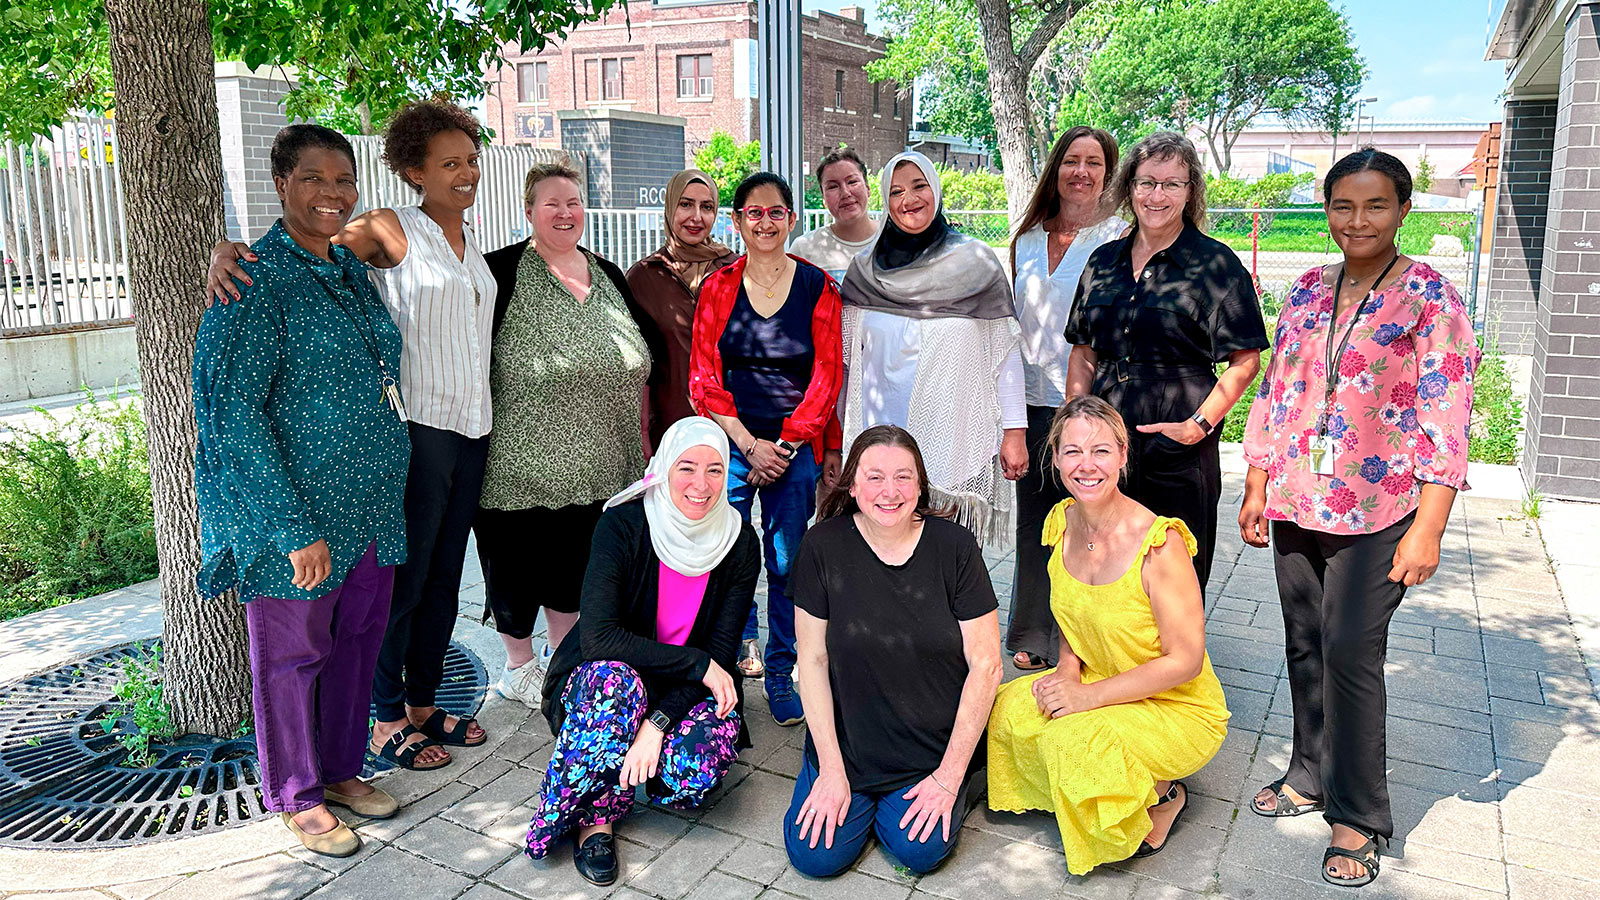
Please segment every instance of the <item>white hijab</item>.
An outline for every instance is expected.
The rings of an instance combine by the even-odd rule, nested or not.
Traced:
[[[696,416],[680,419],[667,429],[642,478],[607,500],[604,510],[642,496],[653,549],[660,560],[678,573],[693,577],[707,573],[721,562],[739,536],[742,519],[728,502],[726,483],[705,515],[699,520],[690,519],[673,503],[668,486],[668,473],[684,453],[696,446],[705,445],[717,451],[727,472],[730,455],[729,443],[723,430],[710,419]]]

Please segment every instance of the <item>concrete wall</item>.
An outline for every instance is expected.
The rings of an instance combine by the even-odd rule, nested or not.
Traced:
[[[86,386],[95,389],[135,383],[140,379],[133,327],[129,325],[115,328],[87,330],[60,334],[14,337],[0,340],[0,403],[41,398],[78,392]]]
[[[682,150],[686,123],[682,118],[609,109],[561,111],[558,115],[562,147],[583,155],[587,163],[586,184],[587,205],[597,208],[626,208],[658,206],[663,202],[665,185],[683,166]]]

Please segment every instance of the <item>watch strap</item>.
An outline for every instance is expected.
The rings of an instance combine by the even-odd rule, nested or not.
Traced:
[[[1201,412],[1197,411],[1190,419],[1200,426],[1207,436],[1213,431],[1215,426],[1205,418]]]

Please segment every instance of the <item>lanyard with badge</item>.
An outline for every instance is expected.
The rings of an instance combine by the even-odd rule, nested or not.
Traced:
[[[1334,337],[1341,293],[1346,269],[1342,265],[1336,281],[1325,356],[1325,394],[1323,408],[1319,417],[1316,437],[1312,440],[1309,451],[1312,471],[1317,475],[1332,476],[1336,474],[1337,449],[1340,441],[1328,433],[1338,375],[1338,370],[1359,320],[1367,305],[1398,259],[1397,253],[1380,273],[1369,290],[1356,307],[1349,326],[1345,330],[1335,349]]]
[[[363,315],[359,317],[347,307],[336,290],[330,287],[313,268],[313,276],[331,299],[352,322],[366,347],[378,365],[381,383],[380,398],[385,405],[394,410],[401,423],[409,421],[397,382],[381,355],[376,339],[376,332],[369,313],[363,310]]]

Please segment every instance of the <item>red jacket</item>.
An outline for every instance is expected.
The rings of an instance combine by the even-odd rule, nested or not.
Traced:
[[[843,382],[841,322],[841,298],[835,281],[824,273],[824,288],[815,305],[811,328],[814,350],[813,372],[802,401],[781,426],[781,438],[794,443],[810,443],[819,464],[826,450],[838,450],[842,444],[842,433],[836,414],[836,401]],[[707,276],[700,288],[693,327],[689,377],[689,396],[698,413],[737,417],[738,413],[732,394],[724,387],[719,343],[737,299],[748,258],[742,255],[737,261]],[[812,265],[791,254],[799,265]]]

